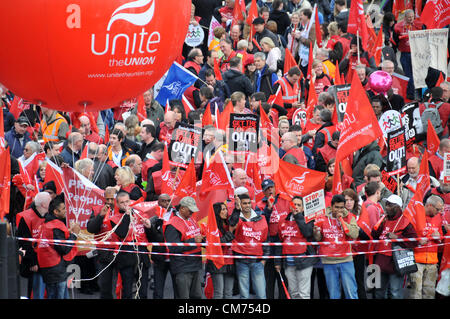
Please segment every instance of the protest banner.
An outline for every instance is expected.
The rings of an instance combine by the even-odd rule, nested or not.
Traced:
[[[304,197],[303,198],[304,214],[305,218],[305,222],[308,222],[316,218],[324,215],[326,210],[324,192],[323,188],[319,190],[314,192]]]
[[[428,88],[425,80],[427,76],[429,68],[441,71],[446,75],[447,73],[447,57],[448,35],[448,29],[428,29],[430,30],[409,31],[409,40],[411,51],[411,58],[413,73],[414,85],[416,89],[421,88]]]
[[[348,97],[350,93],[350,89],[351,85],[349,84],[345,84],[343,85],[336,85],[330,88],[333,93],[333,96],[335,100],[338,119],[338,122],[342,122],[344,118],[345,113],[347,106]]]
[[[386,187],[389,190],[393,193],[395,194],[397,192],[398,186],[397,180],[393,177],[388,174],[384,169],[381,170],[382,176],[382,182]]]
[[[169,156],[170,164],[178,167],[187,168],[187,166],[191,161],[191,159],[196,158],[198,154],[199,150],[199,142],[201,138],[202,134],[202,128],[188,124],[180,123],[175,129],[172,135],[172,139],[169,148]]]
[[[292,124],[294,125],[298,125],[302,127],[303,127],[306,125],[307,121],[307,115],[306,110],[302,108],[298,108],[293,114],[292,119]]]
[[[387,144],[387,161],[386,170],[389,175],[397,175],[406,172],[406,154],[405,131],[404,127],[399,129],[392,131],[388,133]]]
[[[229,151],[234,154],[244,154],[249,152],[253,153],[257,153],[258,147],[259,118],[259,116],[252,114],[242,114],[230,113],[230,119],[228,132],[229,142]]]
[[[417,132],[423,132],[422,123],[420,117],[419,102],[413,102],[404,105],[401,111],[401,120],[405,129],[406,149],[410,148],[414,143],[416,138]]]
[[[450,153],[444,153],[444,162],[443,177],[444,183],[450,183]]]
[[[64,187],[64,196],[66,208],[66,223],[68,228],[72,223],[76,223],[80,225],[81,233],[81,237],[89,238],[94,236],[87,231],[87,224],[92,213],[93,206],[104,206],[104,191],[98,187],[89,180],[72,168],[62,168],[63,173]],[[83,255],[96,247],[86,248],[79,248],[78,255]]]

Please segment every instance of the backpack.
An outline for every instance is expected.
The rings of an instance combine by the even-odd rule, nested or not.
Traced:
[[[442,122],[438,111],[439,107],[444,103],[442,102],[437,103],[431,102],[426,102],[424,103],[425,109],[421,115],[421,119],[424,132],[427,132],[428,126],[428,120],[430,120],[435,130],[438,135],[442,133],[444,130],[442,126]]]

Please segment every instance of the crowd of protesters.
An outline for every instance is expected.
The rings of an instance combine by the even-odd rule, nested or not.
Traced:
[[[15,118],[9,111],[15,93],[3,88],[2,97],[5,138],[4,142],[11,155],[11,198],[8,219],[15,237],[74,240],[80,232],[80,225],[65,222],[67,205],[56,181],[45,178],[48,161],[59,167],[71,167],[104,191],[104,206],[94,206],[86,229],[93,235],[109,233],[111,242],[205,243],[205,234],[193,216],[199,209],[194,195],[184,197],[174,206],[170,195],[161,193],[161,186],[164,152],[179,124],[201,125],[205,109],[210,108],[213,124],[203,127],[200,150],[203,161],[196,169],[198,180],[211,159],[221,153],[226,158],[235,187],[233,195],[225,202],[211,203],[222,243],[229,243],[223,249],[225,264],[219,269],[211,259],[202,264],[202,250],[195,246],[153,246],[150,256],[145,246],[99,244],[94,254],[78,255],[76,246],[20,240],[20,275],[28,280],[28,298],[67,298],[67,264],[80,264],[82,275],[81,292],[88,295],[99,291],[100,298],[163,298],[167,274],[171,274],[174,298],[203,298],[204,271],[212,275],[213,298],[247,298],[252,294],[257,298],[313,298],[318,294],[320,299],[411,298],[419,299],[444,297],[435,291],[440,270],[443,266],[444,236],[448,235],[450,218],[450,183],[444,181],[444,153],[450,153],[448,122],[450,111],[450,82],[439,80],[439,73],[428,75],[426,90],[416,89],[412,80],[411,59],[407,30],[425,29],[412,10],[406,10],[397,17],[392,12],[392,0],[384,8],[368,12],[376,33],[383,24],[382,61],[377,65],[369,52],[364,51],[356,35],[347,33],[350,3],[345,0],[328,1],[288,0],[257,0],[258,16],[250,23],[232,20],[236,1],[194,0],[191,23],[208,29],[213,16],[221,25],[213,30],[214,38],[209,47],[206,41],[197,48],[183,47],[183,65],[200,79],[183,94],[194,108],[188,114],[181,100],[170,100],[168,108],[156,101],[154,87],[143,93],[145,119],[140,117],[136,100],[131,100],[118,107],[95,112],[62,112],[32,104]],[[398,193],[383,183],[387,155],[376,141],[355,152],[350,163],[350,174],[341,173],[343,193],[332,193],[336,151],[339,141],[335,97],[328,91],[336,82],[336,65],[348,84],[356,73],[364,88],[378,120],[388,110],[401,111],[406,103],[418,101],[421,113],[428,107],[438,108],[440,129],[435,130],[439,138],[439,149],[429,157],[430,188],[423,198],[428,239],[396,243],[403,248],[413,248],[418,271],[403,276],[394,269],[391,239],[422,237],[402,214],[415,193],[421,160],[428,147],[426,130],[416,132],[414,143],[408,144],[406,173],[399,177]],[[279,153],[280,160],[326,173],[325,194],[327,209],[323,218],[306,222],[303,200],[299,195],[288,200],[278,195],[274,180],[261,175],[261,185],[252,185],[242,163],[229,163],[227,134],[215,126],[215,120],[231,101],[234,113],[259,115],[265,111],[279,136],[279,143],[271,143]],[[405,89],[393,85],[386,96],[374,92],[367,83],[371,74],[378,70],[405,75],[409,80]],[[163,213],[149,218],[139,218],[130,204],[141,199],[155,202]],[[303,122],[294,119],[295,110],[307,108],[308,92],[315,89],[318,99],[309,117]],[[24,179],[21,169],[31,157],[42,153],[42,157],[28,184]],[[371,264],[379,265],[380,282],[376,287],[368,288],[365,279],[367,267]],[[323,45],[317,48],[314,25],[306,32],[316,3]],[[364,206],[369,215],[371,233],[367,234],[356,224]],[[250,245],[255,241],[261,243],[299,243],[328,241],[337,243],[326,245]],[[297,65],[284,70],[285,48],[290,51]],[[350,240],[388,239],[375,245],[346,243]],[[282,103],[269,101],[281,89]],[[260,201],[256,201],[255,188],[261,189],[264,195]],[[253,1],[245,0],[247,13]],[[35,194],[30,200],[28,192]]]

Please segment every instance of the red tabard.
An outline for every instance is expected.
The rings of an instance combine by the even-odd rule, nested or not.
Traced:
[[[278,197],[277,202],[274,204],[268,226],[270,236],[276,236],[278,231],[278,226],[280,222],[284,221],[288,214],[290,209],[290,205],[288,201],[282,198]]]
[[[346,254],[351,253],[351,244],[345,243],[332,243],[338,241],[343,242],[347,241],[347,237],[342,229],[342,227],[337,219],[328,217],[325,217],[322,226],[323,241],[328,242],[332,242],[328,245],[320,245],[319,252],[322,255],[326,255],[330,257],[348,257]],[[351,221],[352,216],[353,215],[349,214],[345,217],[343,217],[344,221],[348,223]]]
[[[53,267],[57,265],[61,262],[61,257],[59,253],[53,248],[53,244],[45,241],[40,241],[37,246],[36,252],[37,252],[38,263],[40,268],[46,268]],[[40,228],[40,233],[39,235],[40,239],[53,239],[53,230],[58,229],[64,232],[66,240],[70,235],[69,231],[62,221],[56,219],[45,223],[43,223]],[[63,260],[70,261],[75,257],[78,250],[76,246],[73,246],[72,250],[67,254],[63,256]]]
[[[197,236],[201,234],[201,230],[197,223],[194,219],[190,218],[186,220],[174,214],[170,219],[166,226],[171,225],[177,229],[181,234],[181,241],[184,242]],[[183,252],[183,254],[189,254],[196,253],[201,251],[201,247],[194,247],[194,249],[187,251]],[[165,232],[165,227],[164,230]]]
[[[133,218],[131,220],[130,218],[129,230],[126,238],[123,240],[125,242],[147,242],[147,238],[145,234],[144,224],[143,226],[142,220],[137,214],[133,214]],[[114,215],[111,219],[111,221],[115,223],[117,225],[120,221],[123,215],[119,213],[119,214]],[[122,240],[119,239],[118,241],[123,241]]]
[[[38,238],[39,234],[39,228],[42,224],[44,222],[44,218],[39,218],[39,217],[31,208],[17,214],[16,217],[16,225],[20,225],[19,224],[22,218],[23,219],[28,227],[32,235],[32,238]]]
[[[99,233],[103,233],[103,234],[112,230],[112,226],[110,222],[110,220],[113,220],[116,224],[120,221],[118,219],[114,219],[114,210],[110,210],[105,216]],[[107,241],[111,241],[116,242],[120,241],[120,240],[117,235],[113,232],[106,240]],[[98,248],[118,248],[118,245],[116,245],[96,244],[97,249]],[[103,206],[94,206],[92,209],[94,213],[95,216],[98,216]],[[109,216],[109,220],[106,221],[105,220],[106,216]]]
[[[149,159],[142,163],[141,175],[143,181],[147,181],[148,177],[148,170],[158,163],[160,162],[155,159]]]
[[[243,255],[262,256],[263,254],[263,250],[261,245],[250,245],[253,243],[262,243],[266,241],[268,233],[268,226],[265,218],[261,218],[257,221],[252,221],[248,222],[241,219],[240,218],[237,227],[235,231],[235,238],[233,241],[234,244],[241,243],[245,243],[249,245],[233,245],[232,248],[233,251]]]
[[[391,220],[386,219],[384,223],[384,227],[382,232],[378,240],[388,239],[386,234],[393,231],[395,227],[395,234],[399,235],[409,224],[409,220],[405,217],[398,217],[402,219],[399,222],[399,219]],[[382,254],[388,256],[392,256],[392,241],[384,241],[382,242],[376,243],[374,249],[377,253]],[[384,252],[379,252],[384,250],[388,250]]]
[[[163,121],[160,125],[160,129],[159,140],[162,142],[166,142],[168,146],[169,145],[171,141],[172,137],[173,129],[169,129],[165,124]]]
[[[291,221],[285,219],[284,221],[279,224],[279,228],[278,233],[280,238],[283,243],[292,243],[307,242],[306,238],[302,234],[295,220]],[[304,254],[308,246],[304,245],[286,245],[282,247],[282,252],[284,255],[289,254]]]
[[[294,148],[289,149],[284,155],[282,159],[284,159],[285,156],[289,154],[294,156],[297,160],[299,163],[299,165],[306,167],[307,165],[307,161],[306,156],[304,152],[301,148],[296,147],[292,147]]]

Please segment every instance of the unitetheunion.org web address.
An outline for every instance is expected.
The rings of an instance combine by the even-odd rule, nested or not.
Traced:
[[[104,73],[98,73],[88,74],[87,77],[91,79],[100,78],[127,78],[134,77],[151,76],[153,73],[153,71],[140,71],[138,72],[124,72]]]

